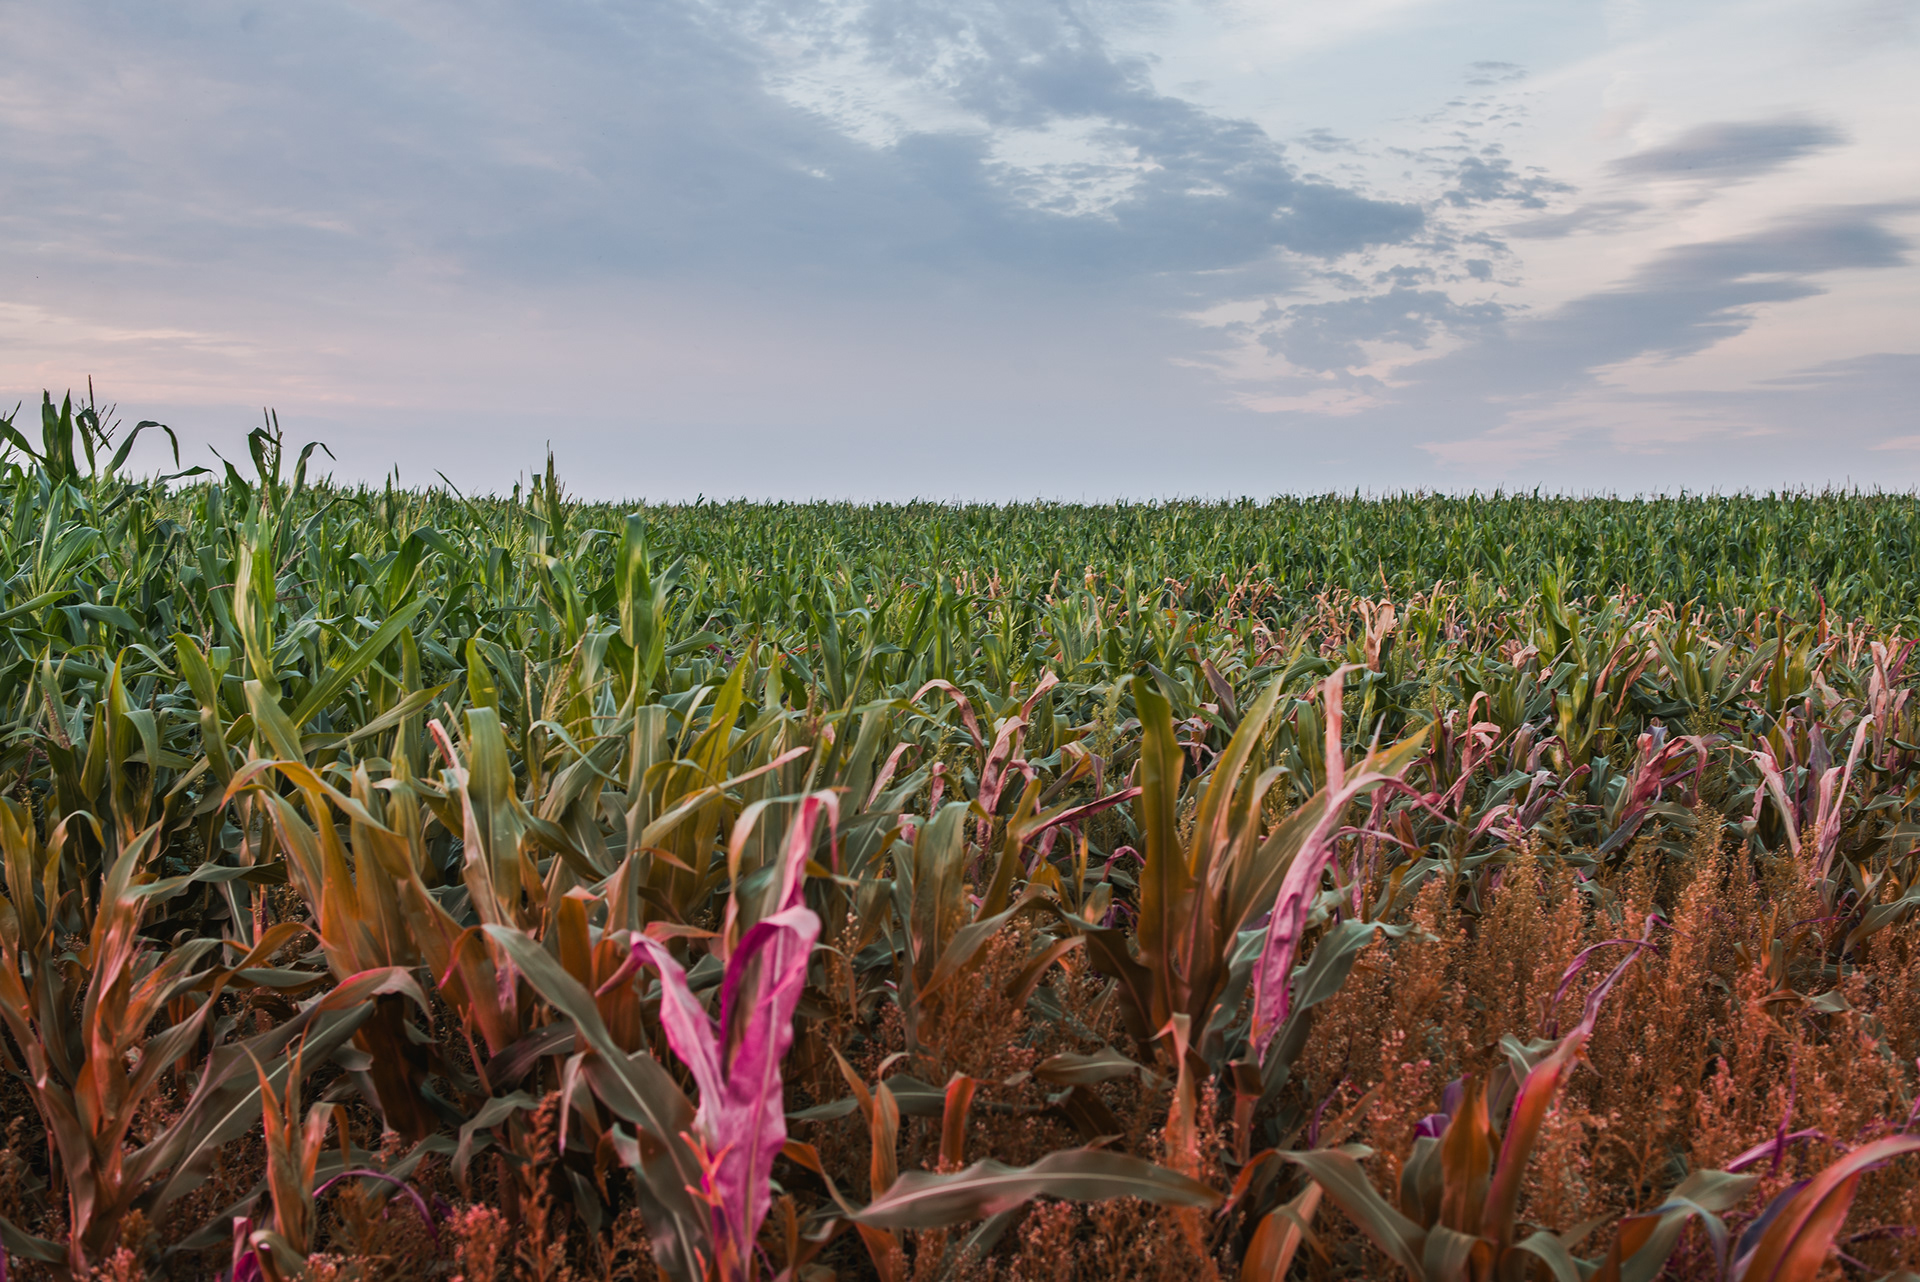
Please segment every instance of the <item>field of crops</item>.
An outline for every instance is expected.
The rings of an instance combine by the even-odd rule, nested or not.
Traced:
[[[130,431],[54,402],[4,427],[0,683],[1,1278],[913,1279],[1729,1279],[1740,1282],[1913,1276],[1920,1258],[1920,713],[1910,701],[1920,600],[1920,503],[1842,495],[1631,500],[1405,497],[1089,506],[582,505],[546,470],[506,496],[335,487],[269,427],[209,474],[127,479]]]

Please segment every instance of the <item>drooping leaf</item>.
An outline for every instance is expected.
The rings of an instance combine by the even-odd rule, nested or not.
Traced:
[[[920,1171],[903,1173],[887,1192],[853,1215],[856,1223],[894,1230],[941,1228],[999,1214],[1039,1196],[1076,1201],[1102,1201],[1126,1196],[1166,1206],[1208,1208],[1218,1205],[1222,1195],[1193,1178],[1129,1155],[1094,1149],[1058,1150],[1028,1167],[1014,1168],[990,1159],[946,1175]]]

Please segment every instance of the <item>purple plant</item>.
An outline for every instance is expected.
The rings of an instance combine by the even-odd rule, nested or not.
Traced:
[[[252,1223],[251,1217],[235,1216],[233,1222],[233,1234],[231,1266],[226,1276],[226,1282],[259,1282],[263,1275],[256,1253],[251,1243]],[[0,1282],[4,1282],[4,1277],[0,1275]]]
[[[703,1187],[697,1191],[710,1207],[714,1272],[723,1280],[752,1277],[756,1235],[771,1206],[771,1169],[786,1140],[785,1106],[780,1064],[792,1042],[792,1019],[803,989],[811,950],[820,932],[820,920],[802,901],[802,875],[821,798],[808,797],[790,835],[781,882],[772,898],[779,908],[748,928],[727,960],[717,1021],[694,995],[681,965],[664,946],[641,934],[633,939],[632,963],[656,967],[662,982],[661,1021],[672,1050],[693,1075],[700,1095],[693,1139],[703,1167]]]
[[[1347,804],[1372,788],[1397,781],[1405,763],[1386,764],[1387,754],[1371,753],[1353,774],[1347,772],[1341,750],[1343,678],[1357,665],[1345,665],[1323,681],[1326,785],[1307,804],[1317,810],[1316,818],[1282,879],[1268,923],[1266,939],[1254,972],[1251,1041],[1255,1055],[1263,1061],[1290,1010],[1292,969],[1314,900],[1320,890],[1323,874],[1333,859]]]

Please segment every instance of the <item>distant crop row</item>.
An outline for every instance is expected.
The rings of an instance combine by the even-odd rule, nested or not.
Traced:
[[[135,434],[49,399],[37,427],[7,420],[0,473],[0,1101],[0,1242],[12,1277],[906,1279],[1022,1278],[1806,1279],[1920,1268],[1920,812],[1920,711],[1912,705],[1917,516],[1912,499],[1838,494],[1643,501],[1427,497],[1113,506],[585,505],[566,498],[552,466],[505,498],[333,485],[268,427],[237,463],[152,481],[123,476]]]

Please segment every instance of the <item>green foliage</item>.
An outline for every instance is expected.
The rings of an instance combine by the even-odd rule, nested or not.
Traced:
[[[1688,843],[1698,814],[1718,810],[1756,860],[1803,849],[1832,929],[1760,950],[1789,999],[1822,1016],[1863,949],[1920,908],[1906,641],[1920,587],[1920,509],[1908,498],[1828,494],[1640,501],[1418,496],[1088,507],[701,503],[632,510],[569,501],[553,464],[505,498],[315,481],[271,422],[248,439],[249,473],[133,480],[110,414],[46,399],[37,446],[7,420],[0,528],[0,954],[6,1063],[34,1104],[65,1201],[63,1242],[0,1219],[7,1251],[82,1275],[110,1256],[128,1219],[185,1204],[226,1147],[256,1135],[269,1156],[257,1189],[165,1243],[174,1267],[254,1215],[240,1256],[287,1277],[327,1231],[312,1203],[344,1171],[400,1182],[437,1161],[466,1189],[478,1154],[498,1154],[502,1182],[551,1165],[584,1225],[634,1204],[670,1277],[747,1277],[862,1242],[881,1276],[901,1276],[903,1235],[982,1220],[967,1249],[990,1250],[1033,1196],[1153,1201],[1194,1249],[1284,1272],[1324,1187],[1412,1275],[1597,1269],[1549,1233],[1519,1234],[1515,1208],[1539,1126],[1588,1030],[1517,1049],[1503,1108],[1459,1114],[1446,1211],[1410,1218],[1373,1190],[1355,1149],[1301,1141],[1320,1116],[1292,1068],[1367,947],[1419,937],[1407,908],[1426,885],[1476,913],[1522,845],[1550,832],[1605,920],[1610,868]],[[797,911],[827,927],[804,970],[793,1060],[843,1066],[841,1042],[897,1028],[906,1067],[850,1098],[802,1100],[763,1064],[774,1097],[727,1104],[684,1071],[704,1008],[777,988],[755,950]],[[909,1073],[959,1054],[953,1031],[986,996],[1067,1039],[1015,1077],[1077,1141],[1014,1160],[962,1161],[976,1079],[956,1071],[943,1093]],[[786,1231],[749,1244],[771,1194],[765,1173],[722,1175],[713,1118],[751,1117],[758,1145],[793,1118],[858,1113],[875,1143],[864,1209],[807,1144],[786,1145]],[[1690,1202],[1626,1221],[1610,1267],[1658,1269],[1693,1212]],[[1819,1263],[1859,1178],[1850,1167],[1791,1242],[1777,1229],[1762,1254]],[[1114,1028],[1096,1037],[1050,982],[1070,963],[1100,985]],[[1123,1151],[1104,1089],[1118,1082],[1152,1101],[1154,1140]],[[945,1127],[928,1169],[897,1171],[900,1113]],[[357,1147],[334,1107],[352,1101],[398,1138],[380,1155]],[[684,996],[675,1059],[654,973]],[[558,1100],[558,1136],[529,1121],[543,1096]],[[986,993],[1008,940],[1025,950]]]

